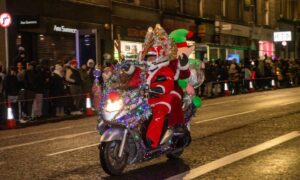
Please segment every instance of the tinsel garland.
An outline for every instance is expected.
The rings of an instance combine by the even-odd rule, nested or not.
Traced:
[[[102,116],[101,113],[102,110],[106,105],[107,100],[110,93],[114,92],[118,92],[121,96],[121,97],[124,101],[124,106],[125,110],[129,109],[128,113],[121,117],[117,118],[112,121],[112,123],[122,124],[131,129],[135,128],[139,123],[140,125],[144,121],[148,120],[152,113],[151,112],[151,108],[148,104],[146,99],[147,98],[143,96],[142,92],[145,92],[147,88],[147,85],[142,83],[139,87],[138,89],[128,90],[122,90],[114,87],[115,84],[119,85],[123,84],[120,81],[120,76],[125,74],[122,74],[123,69],[122,68],[129,62],[124,62],[120,64],[115,65],[114,72],[112,76],[107,83],[104,84],[100,106],[100,116]],[[141,79],[144,80],[146,76],[147,75],[143,72],[140,76]],[[142,81],[142,82],[146,82],[147,81]]]

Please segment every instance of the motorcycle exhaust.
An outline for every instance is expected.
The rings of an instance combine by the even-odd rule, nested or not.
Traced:
[[[173,129],[167,129],[167,130],[164,135],[160,143],[160,145],[167,143],[168,141],[172,139],[174,133]]]

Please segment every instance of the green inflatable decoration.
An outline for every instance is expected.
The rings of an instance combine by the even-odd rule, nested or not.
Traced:
[[[178,82],[179,86],[183,89],[185,89],[187,87],[188,81],[187,79],[182,80],[184,79],[179,79]]]
[[[190,65],[194,65],[199,66],[200,65],[200,61],[196,59],[193,59],[189,58],[189,63]]]
[[[196,96],[194,96],[192,100],[193,104],[198,108],[200,108],[202,105],[202,101],[200,97]]]

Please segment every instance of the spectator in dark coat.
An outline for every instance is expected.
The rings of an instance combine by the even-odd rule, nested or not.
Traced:
[[[16,68],[12,67],[11,67],[7,76],[5,77],[4,82],[4,88],[7,100],[8,101],[12,103],[12,107],[14,116],[15,118],[19,117],[17,116],[18,108],[18,103],[17,105],[19,90],[20,90],[19,85],[18,79],[16,75]]]
[[[64,94],[65,90],[64,85],[64,80],[63,69],[61,65],[57,64],[55,65],[55,69],[51,78],[50,79],[49,87],[50,93],[50,97],[60,97],[66,95]],[[64,116],[64,103],[63,99],[65,98],[56,98],[52,100],[52,106],[55,110],[55,115],[58,116]]]

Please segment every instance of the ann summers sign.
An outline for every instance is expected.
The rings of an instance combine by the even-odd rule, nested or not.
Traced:
[[[68,28],[64,26],[60,26],[54,25],[53,30],[57,32],[73,33],[75,34],[77,31],[77,29],[72,28]]]

